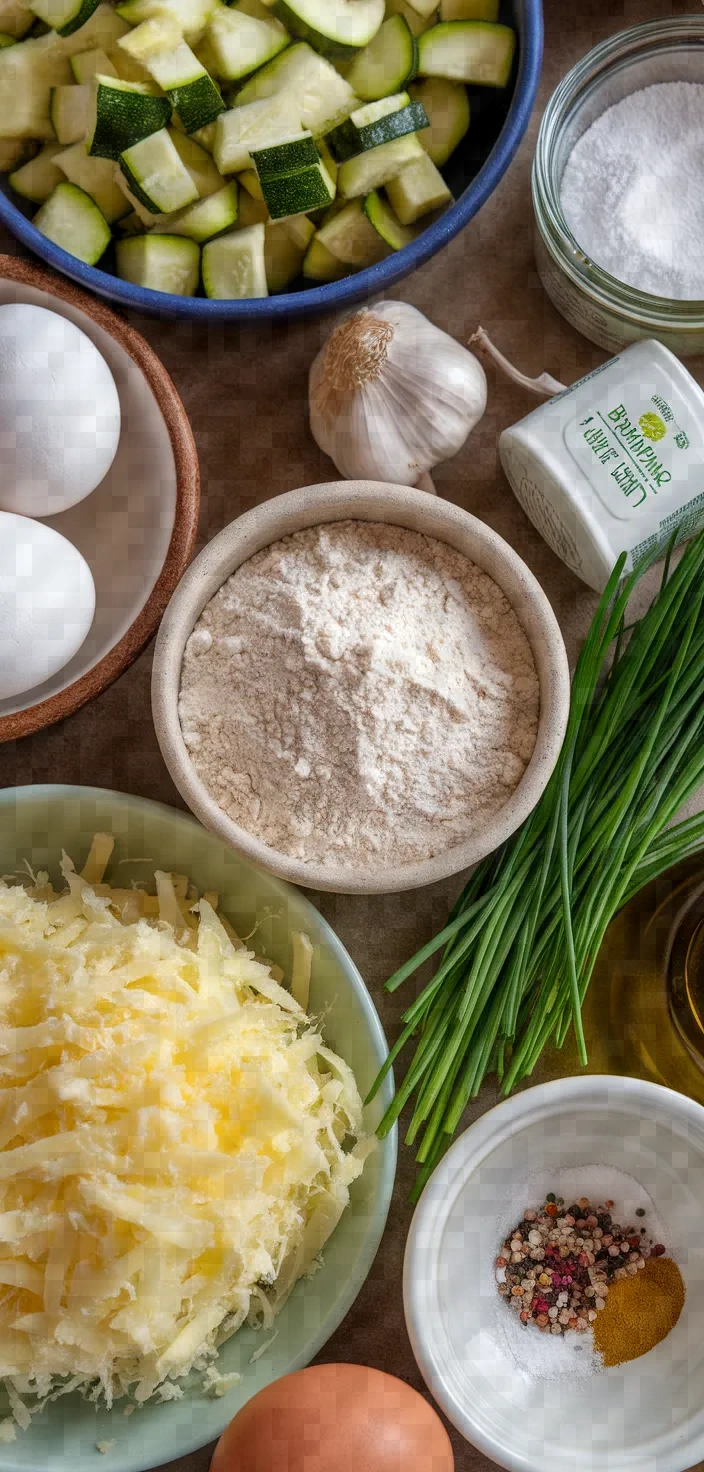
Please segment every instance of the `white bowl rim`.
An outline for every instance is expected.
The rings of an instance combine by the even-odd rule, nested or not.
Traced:
[[[642,1116],[667,1117],[671,1125],[704,1137],[704,1107],[685,1095],[649,1080],[619,1075],[589,1074],[549,1081],[510,1096],[479,1117],[454,1142],[427,1183],[413,1217],[404,1255],[403,1291],[406,1325],[414,1356],[424,1380],[443,1412],[465,1439],[509,1472],[545,1472],[545,1465],[515,1452],[477,1426],[448,1387],[443,1368],[443,1335],[437,1331],[440,1320],[435,1297],[435,1254],[424,1245],[430,1240],[438,1244],[459,1188],[493,1150],[536,1121],[561,1114],[572,1104],[583,1112],[600,1107],[608,1096],[609,1107],[621,1113],[631,1110]],[[685,1472],[704,1460],[704,1425],[685,1443],[681,1430],[670,1430],[648,1444],[647,1460],[632,1452],[622,1457],[609,1452],[608,1472],[654,1472]]]
[[[272,498],[237,518],[211,540],[183,576],[166,610],[155,645],[152,678],[152,710],[157,737],[163,758],[181,795],[203,824],[251,861],[283,879],[307,888],[345,893],[387,893],[429,885],[475,865],[507,840],[530,814],[542,794],[558,760],[569,716],[570,674],[563,637],[546,593],[520,557],[493,529],[457,505],[413,488],[377,481],[338,481],[299,488]],[[178,716],[178,690],[184,647],[202,610],[227,577],[262,548],[302,528],[350,518],[401,525],[452,544],[452,535],[471,534],[480,566],[482,557],[501,567],[515,597],[529,607],[544,646],[539,652],[530,641],[536,661],[543,659],[544,671],[540,680],[541,706],[535,753],[517,788],[498,814],[461,843],[417,863],[381,866],[375,873],[367,865],[359,867],[305,863],[273,849],[233,821],[215,802],[197,775],[184,742]],[[490,573],[504,590],[499,575]]]

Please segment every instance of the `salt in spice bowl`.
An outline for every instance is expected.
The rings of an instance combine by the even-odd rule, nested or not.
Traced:
[[[584,1074],[521,1091],[485,1114],[455,1141],[426,1186],[412,1222],[404,1263],[404,1304],[409,1335],[418,1366],[437,1403],[462,1435],[500,1466],[516,1472],[683,1472],[704,1460],[704,1107],[688,1098],[643,1079]],[[594,1201],[612,1198],[614,1219],[625,1225],[622,1207],[639,1198],[655,1204],[641,1222],[663,1232],[665,1249],[681,1269],[686,1294],[682,1313],[668,1336],[646,1355],[599,1372],[559,1373],[553,1366],[567,1342],[520,1323],[496,1290],[494,1263],[507,1229],[560,1185],[560,1172],[574,1191]],[[508,1340],[501,1325],[509,1317],[513,1333]]]
[[[509,837],[535,807],[556,765],[566,728],[570,695],[569,672],[563,638],[547,597],[519,556],[492,530],[464,510],[418,490],[384,483],[345,481],[308,487],[281,495],[252,510],[225,528],[200,554],[179,584],[162,622],[154,654],[152,698],[154,720],[161,751],[178,790],[199,819],[238,852],[281,878],[311,888],[347,893],[384,893],[428,885],[479,862]],[[465,840],[441,853],[415,863],[348,866],[335,861],[309,864],[269,846],[234,822],[218,805],[197,774],[182,733],[177,707],[185,645],[204,607],[232,573],[256,553],[284,537],[302,529],[344,520],[381,522],[410,529],[445,542],[479,566],[496,582],[513,608],[530,644],[539,680],[540,710],[536,747],[522,778],[502,809],[488,822],[476,824]]]

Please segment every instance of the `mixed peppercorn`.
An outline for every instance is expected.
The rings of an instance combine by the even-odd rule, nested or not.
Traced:
[[[649,1256],[662,1256],[666,1250],[662,1244],[652,1244],[643,1225],[622,1227],[610,1216],[613,1200],[594,1207],[585,1196],[566,1208],[564,1199],[549,1192],[543,1206],[536,1210],[527,1207],[519,1224],[507,1236],[495,1265],[499,1294],[506,1299],[525,1325],[534,1322],[541,1331],[559,1335],[571,1330],[583,1332],[590,1328],[603,1308],[611,1283],[639,1273]],[[640,1207],[635,1216],[646,1215]]]

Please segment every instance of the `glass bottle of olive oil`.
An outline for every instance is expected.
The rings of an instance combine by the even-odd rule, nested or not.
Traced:
[[[704,1103],[704,870],[701,859],[687,860],[644,888],[612,922],[600,952],[582,1012],[589,1058],[587,1070],[581,1070],[572,1035],[561,1050],[548,1050],[526,1085],[584,1072],[638,1076],[658,1082]]]

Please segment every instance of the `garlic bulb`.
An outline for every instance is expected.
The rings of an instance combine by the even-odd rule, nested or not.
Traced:
[[[484,370],[474,356],[412,306],[396,301],[385,301],[346,318],[334,330],[311,367],[309,386],[311,430],[320,448],[329,455],[344,478],[380,480],[414,486],[422,475],[458,452],[485,411],[487,392]]]

